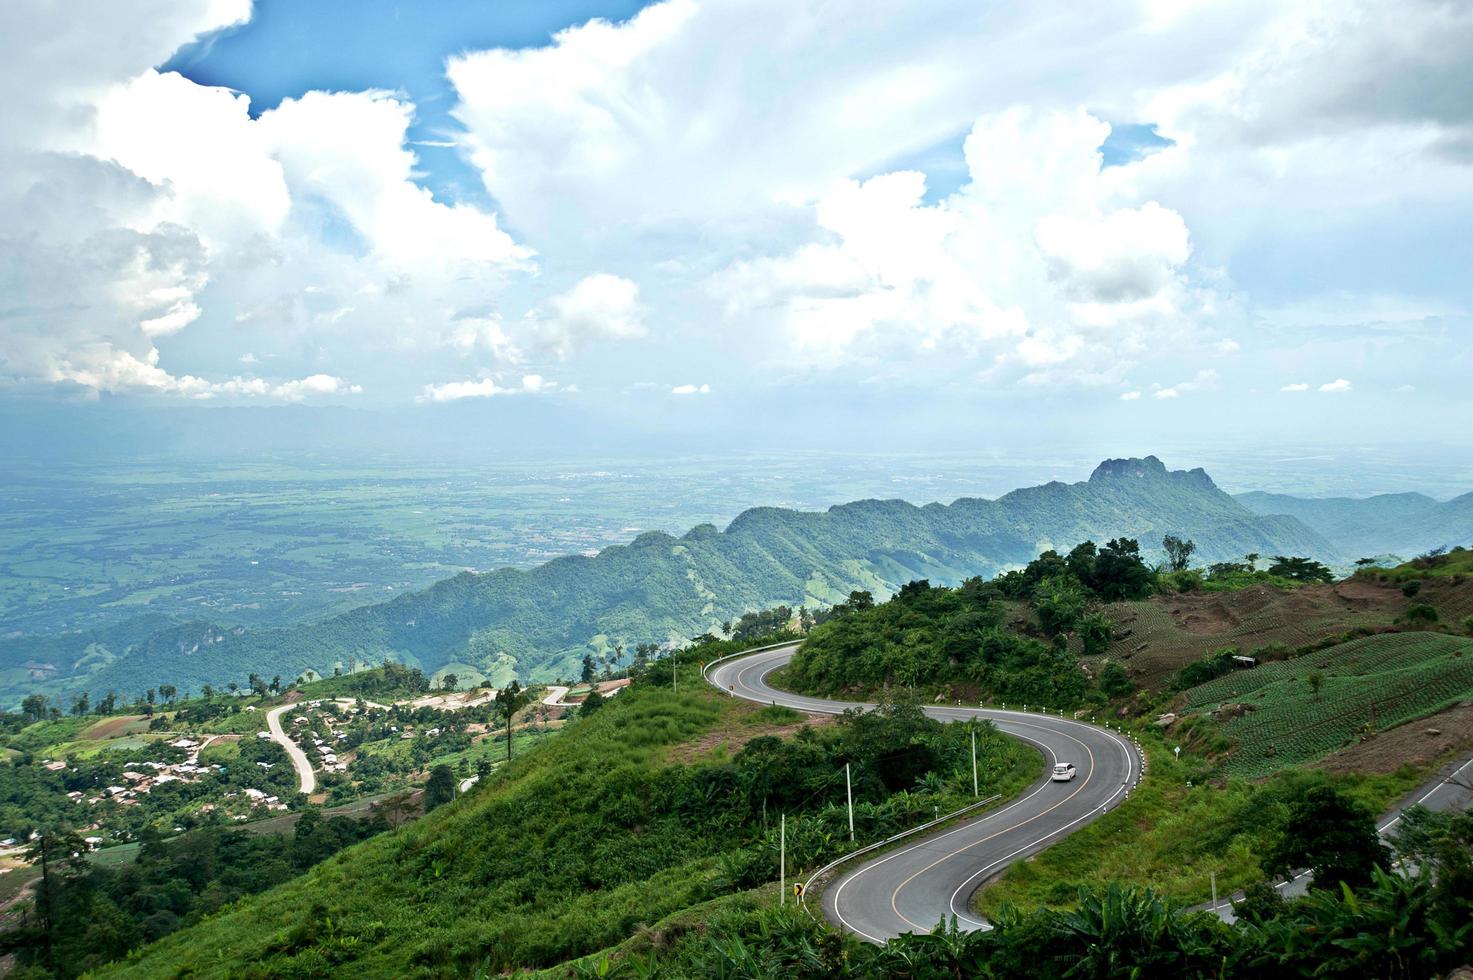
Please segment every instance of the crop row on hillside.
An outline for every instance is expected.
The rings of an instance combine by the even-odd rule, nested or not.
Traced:
[[[1188,706],[1195,710],[1206,710],[1230,702],[1240,703],[1244,710],[1223,724],[1223,732],[1238,745],[1223,767],[1230,774],[1255,777],[1314,760],[1353,742],[1360,734],[1386,729],[1431,713],[1473,696],[1473,641],[1431,632],[1374,636],[1337,645],[1290,661],[1278,662],[1211,681],[1188,692]],[[1310,680],[1317,674],[1318,688]]]
[[[1430,660],[1469,651],[1473,646],[1468,640],[1439,633],[1411,632],[1375,635],[1339,644],[1292,659],[1267,663],[1248,671],[1235,672],[1200,685],[1187,691],[1187,710],[1195,711],[1238,700],[1254,701],[1254,693],[1272,684],[1303,678],[1316,671],[1328,677],[1349,676],[1360,677],[1418,667]]]

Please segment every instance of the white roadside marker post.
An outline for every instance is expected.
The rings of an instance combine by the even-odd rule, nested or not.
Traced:
[[[852,797],[852,787],[850,775],[850,764],[846,763],[845,774],[846,772],[846,794],[848,813],[849,834],[851,842],[855,841],[854,820]]]
[[[971,733],[971,752],[972,770],[974,789],[974,798],[979,797],[978,774],[976,751],[976,734],[975,729]]]
[[[780,905],[785,905],[786,888],[785,843],[785,812],[781,815],[780,828]]]

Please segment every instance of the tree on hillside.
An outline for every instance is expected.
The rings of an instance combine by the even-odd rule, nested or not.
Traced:
[[[1151,592],[1151,573],[1140,556],[1138,540],[1118,537],[1109,541],[1100,551],[1094,565],[1094,579],[1091,586],[1101,599],[1108,601],[1143,598]]]
[[[32,694],[22,700],[21,709],[24,716],[32,721],[40,721],[46,716],[47,701],[45,696],[38,694]]]
[[[54,939],[58,912],[57,893],[66,878],[75,875],[79,870],[88,845],[74,832],[65,830],[43,833],[32,841],[26,850],[25,856],[33,865],[39,863],[42,873],[36,904],[37,911],[41,919],[46,962],[49,968],[54,965]]]
[[[442,690],[447,691],[453,691],[457,689],[459,681],[458,675],[452,673],[448,673],[442,677],[441,686]]]
[[[76,716],[81,716],[87,714],[90,709],[90,701],[88,693],[84,691],[72,701],[71,713]]]
[[[455,798],[456,786],[454,771],[446,763],[434,766],[425,787],[424,804],[426,813],[440,806],[450,802]]]
[[[166,703],[172,703],[177,695],[177,689],[175,685],[169,684],[160,684],[158,690],[160,695]]]
[[[1281,836],[1264,860],[1264,866],[1270,873],[1285,876],[1300,868],[1309,868],[1314,872],[1313,888],[1339,889],[1341,881],[1353,888],[1370,884],[1373,869],[1386,863],[1388,853],[1380,841],[1373,815],[1347,796],[1330,786],[1314,786],[1290,804],[1289,816]]]
[[[1191,556],[1196,550],[1196,545],[1192,540],[1184,539],[1174,535],[1168,534],[1163,537],[1162,545],[1167,555],[1169,571],[1174,572],[1185,571],[1189,565]]]
[[[1334,581],[1335,577],[1328,567],[1317,561],[1304,557],[1293,556],[1289,557],[1277,555],[1273,559],[1273,563],[1268,570],[1269,574],[1295,581],[1310,583],[1317,582],[1329,583]]]
[[[1078,627],[1088,602],[1087,596],[1072,576],[1062,575],[1044,580],[1034,589],[1033,602],[1041,626],[1045,634],[1056,641],[1063,640]]]
[[[1262,556],[1258,553],[1248,553],[1244,556],[1250,571],[1256,571],[1256,562]]]
[[[594,681],[596,675],[595,661],[591,654],[586,653],[582,658],[581,681],[586,684]]]
[[[521,687],[518,681],[514,679],[507,686],[499,692],[494,703],[496,714],[505,721],[507,744],[507,762],[512,760],[512,725],[515,714],[530,701],[530,697]]]
[[[595,689],[588,694],[579,707],[578,714],[579,718],[591,715],[604,706],[606,699]]]

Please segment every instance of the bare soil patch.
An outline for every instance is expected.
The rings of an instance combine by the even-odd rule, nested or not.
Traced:
[[[733,755],[753,739],[764,736],[787,738],[797,734],[804,727],[821,727],[833,722],[837,716],[824,714],[803,715],[803,721],[786,724],[762,724],[749,721],[763,706],[745,701],[732,709],[719,727],[692,740],[671,747],[665,756],[669,763],[689,763],[718,751]]]
[[[1343,582],[1286,589],[1258,585],[1236,592],[1157,596],[1144,601],[1109,604],[1104,611],[1117,623],[1116,639],[1107,656],[1122,662],[1138,682],[1150,687],[1162,685],[1180,667],[1230,646],[1247,655],[1278,643],[1292,650],[1361,627],[1390,625],[1412,602],[1432,600],[1451,611],[1473,601],[1473,582],[1426,587],[1415,600],[1403,595],[1398,585],[1357,577]]]
[[[1422,719],[1416,720],[1374,735],[1365,741],[1340,750],[1315,763],[1313,767],[1334,773],[1390,774],[1395,772],[1405,765],[1425,766],[1447,755],[1473,748],[1473,702],[1464,702],[1459,705]]]
[[[147,731],[149,721],[142,715],[128,715],[104,718],[83,731],[81,738],[97,740],[108,739]]]

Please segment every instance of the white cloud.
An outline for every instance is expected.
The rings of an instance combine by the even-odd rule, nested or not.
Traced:
[[[495,215],[469,206],[440,204],[416,184],[415,159],[403,144],[413,107],[385,93],[310,93],[251,120],[246,97],[151,69],[201,31],[237,23],[249,16],[250,2],[79,2],[62,16],[31,2],[6,5],[0,15],[0,289],[8,298],[0,378],[10,384],[61,382],[110,391],[143,391],[196,397],[261,394],[254,379],[215,381],[168,368],[156,341],[189,329],[209,336],[184,348],[198,352],[226,339],[225,322],[265,332],[249,341],[262,356],[299,358],[301,349],[352,350],[359,359],[450,333],[471,301],[485,306],[486,291],[529,266],[531,251],[500,230]],[[342,374],[314,361],[301,383],[269,384],[266,397],[291,398],[351,393],[350,387],[326,392],[315,379]],[[479,351],[494,360],[512,355],[511,345],[484,344]],[[333,334],[353,336],[352,344],[332,344]]]
[[[1176,388],[1168,387],[1157,390],[1154,394],[1154,397],[1159,400],[1165,400],[1178,398],[1180,393]]]
[[[1347,392],[1353,389],[1350,381],[1344,378],[1340,378],[1333,381],[1322,384],[1319,388],[1320,391],[1330,393]]]
[[[802,246],[785,256],[738,261],[712,282],[731,319],[746,319],[774,308],[798,352],[815,365],[833,367],[852,360],[895,365],[933,354],[953,363],[975,358],[1026,372],[1021,379],[1033,383],[1114,381],[1123,358],[1144,347],[1146,336],[1177,328],[1196,301],[1185,287],[1180,270],[1191,252],[1182,218],[1153,201],[1121,208],[1112,181],[1100,171],[1099,145],[1109,128],[1083,111],[1042,113],[1014,110],[976,120],[965,144],[970,180],[959,192],[935,204],[924,204],[925,177],[912,171],[838,182],[814,205],[814,216],[831,241]]]
[[[1309,390],[1309,385],[1305,383],[1290,383],[1281,387],[1280,392],[1303,392]]]
[[[1334,330],[1373,323],[1443,335],[1452,364],[1467,296],[1445,246],[1473,215],[1473,113],[1468,106],[1473,8],[1436,1],[1194,4],[1186,17],[1165,3],[1090,5],[1062,18],[1037,5],[931,0],[900,6],[841,0],[795,13],[782,0],[669,0],[618,26],[598,20],[560,33],[544,48],[469,53],[449,60],[468,150],[500,212],[431,197],[406,135],[415,107],[388,92],[308,92],[252,119],[244,96],[156,71],[185,40],[250,16],[249,0],[79,0],[62,6],[25,0],[0,6],[0,382],[80,384],[98,390],[248,397],[289,383],[200,376],[243,347],[285,376],[352,378],[381,398],[485,388],[525,372],[542,359],[573,359],[600,342],[652,338],[627,354],[603,348],[594,371],[698,376],[712,362],[730,366],[728,386],[775,377],[794,384],[827,372],[918,387],[1094,384],[1119,392],[1129,376],[1186,377],[1202,362],[1248,371],[1247,354],[1273,350],[1275,369],[1300,378],[1329,363],[1382,391],[1387,347],[1356,353]],[[1175,144],[1136,162],[1100,169],[1106,119],[1152,123]],[[956,172],[959,141],[965,178],[954,194],[926,190]],[[1210,384],[1196,378],[1148,390],[1185,396]],[[1281,289],[1311,263],[1315,294]],[[1254,277],[1273,285],[1274,306],[1256,305]]]
[[[560,385],[537,374],[528,374],[523,376],[518,386],[501,386],[493,378],[426,385],[418,399],[422,402],[446,402],[474,398],[487,398],[500,396],[524,394],[543,394],[558,390]],[[571,392],[576,390],[575,386],[569,386],[563,390]]]
[[[675,386],[671,390],[671,394],[676,395],[700,395],[709,394],[711,390],[709,384],[702,383],[698,386],[694,384],[684,384]]]
[[[1125,392],[1120,395],[1120,400],[1125,401],[1130,401],[1139,400],[1141,397],[1141,392],[1137,390],[1133,390]]]
[[[568,291],[547,299],[544,309],[533,315],[535,342],[563,358],[598,340],[626,340],[645,336],[647,332],[643,320],[644,311],[639,299],[639,286],[631,280],[605,273],[598,273],[583,278]]]

